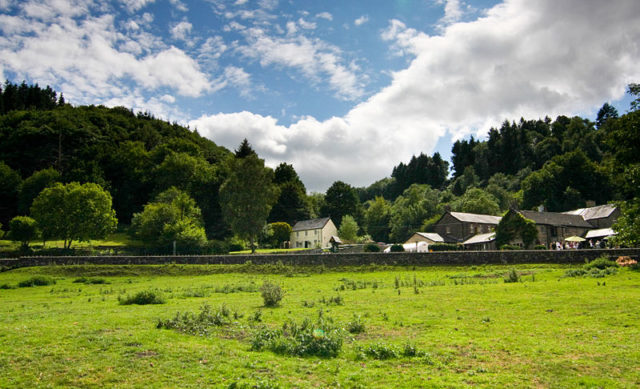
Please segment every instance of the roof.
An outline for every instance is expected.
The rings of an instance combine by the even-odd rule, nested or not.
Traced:
[[[434,233],[416,232],[415,234],[425,238],[434,242],[439,242],[444,243],[444,239],[439,235],[440,234]]]
[[[501,217],[491,215],[477,214],[457,212],[450,212],[450,215],[459,220],[463,222],[467,222],[497,225],[500,221]]]
[[[582,216],[570,214],[550,212],[542,212],[522,210],[518,212],[526,218],[532,220],[537,224],[556,226],[563,226],[587,228],[591,229],[593,226],[584,220]]]
[[[586,239],[599,238],[616,235],[617,234],[613,229],[609,228],[602,228],[604,229],[599,229],[588,231],[586,235],[585,236]]]
[[[342,244],[343,243],[340,239],[339,237],[332,235],[330,239],[330,242],[338,244]]]
[[[495,234],[496,233],[492,232],[490,233],[478,234],[473,236],[467,240],[462,243],[464,245],[470,244],[487,243],[495,240]]]
[[[321,229],[329,222],[330,218],[326,217],[327,218],[322,218],[312,219],[301,221],[296,223],[292,229],[292,231],[299,231],[310,230]]]
[[[604,218],[608,217],[615,211],[617,207],[613,204],[606,204],[598,206],[586,208],[582,208],[565,212],[562,213],[566,214],[577,215],[582,216],[584,220],[590,220]]]

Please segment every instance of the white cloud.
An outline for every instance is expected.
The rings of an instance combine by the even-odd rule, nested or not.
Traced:
[[[311,29],[309,30],[316,29],[317,26],[316,23],[310,22],[305,21],[305,20],[301,18],[298,20],[298,24],[299,24],[301,28],[306,29]]]
[[[186,4],[179,0],[170,0],[170,3],[179,11],[184,12],[188,12],[188,7]]]
[[[155,2],[155,0],[121,0],[121,1],[128,11],[133,13],[147,6],[147,5]]]
[[[333,181],[341,179],[354,185],[366,185],[389,174],[392,166],[421,152],[431,153],[440,137],[449,132],[456,138],[471,133],[485,133],[490,126],[500,124],[504,119],[533,118],[575,113],[621,96],[627,83],[640,79],[640,45],[640,24],[635,22],[640,12],[640,2],[632,0],[611,5],[597,0],[541,1],[511,0],[495,7],[475,22],[450,24],[440,36],[429,36],[394,20],[383,34],[415,57],[407,68],[394,74],[390,85],[355,107],[344,117],[320,121],[311,117],[303,118],[289,126],[280,125],[275,118],[246,112],[205,116],[190,122],[191,127],[197,127],[201,133],[228,147],[235,148],[245,136],[272,167],[283,160],[293,164],[310,190],[325,190]],[[313,46],[299,42],[276,42],[259,34],[255,38],[253,48],[277,48],[280,58],[269,57],[266,51],[260,60],[303,68],[311,65],[303,59],[315,55]]]
[[[330,21],[334,20],[333,19],[333,17],[331,13],[327,12],[322,12],[315,15],[317,16],[315,17],[323,19]]]
[[[360,79],[350,68],[342,64],[341,53],[338,48],[322,41],[308,38],[303,35],[291,36],[298,30],[288,25],[290,35],[286,37],[270,36],[262,29],[256,27],[245,30],[245,36],[249,46],[240,46],[237,50],[247,57],[258,59],[262,66],[276,65],[299,69],[308,78],[317,84],[327,77],[330,88],[336,91],[337,96],[344,99],[352,99],[362,96],[363,92]]]
[[[192,24],[186,21],[182,21],[174,25],[170,30],[171,36],[176,40],[182,40],[186,41],[192,29]]]
[[[366,15],[364,15],[358,18],[354,21],[354,25],[359,26],[364,24],[368,22],[369,21],[369,17]]]
[[[438,25],[442,28],[453,23],[460,21],[464,13],[461,7],[460,0],[437,0],[437,4],[444,4],[444,16],[439,20]]]
[[[247,0],[238,0],[233,4],[237,6],[246,4],[249,1]]]

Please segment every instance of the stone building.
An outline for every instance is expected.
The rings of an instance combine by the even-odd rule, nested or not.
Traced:
[[[501,220],[498,216],[457,212],[446,212],[434,225],[434,231],[448,243],[456,243],[463,242],[476,235],[492,232]]]
[[[329,217],[324,218],[312,219],[298,222],[293,226],[291,234],[290,245],[291,248],[327,248],[331,247],[330,240],[332,236],[337,236],[338,234],[336,227]]]

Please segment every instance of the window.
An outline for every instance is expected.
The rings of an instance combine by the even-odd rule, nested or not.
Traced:
[[[446,229],[446,234],[450,234],[451,232],[450,226],[446,226],[445,231]]]
[[[314,235],[318,235],[318,230],[314,230]]]
[[[308,236],[308,231],[305,231],[305,236]]]
[[[296,236],[298,239],[299,235],[299,232],[300,231],[296,232]]]

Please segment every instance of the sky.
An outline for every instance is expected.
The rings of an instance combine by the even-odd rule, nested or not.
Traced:
[[[355,186],[365,186],[390,175],[393,167],[414,155],[438,153],[449,159],[453,141],[470,136],[483,138],[491,127],[508,120],[578,115],[593,119],[604,102],[611,102],[622,115],[628,108],[627,84],[640,81],[640,1],[636,0],[477,0],[200,0],[0,0],[0,79],[52,86],[74,105],[123,106],[182,124],[232,151],[246,138],[271,168],[282,162],[292,163],[308,190],[324,192],[334,181],[341,180]]]

